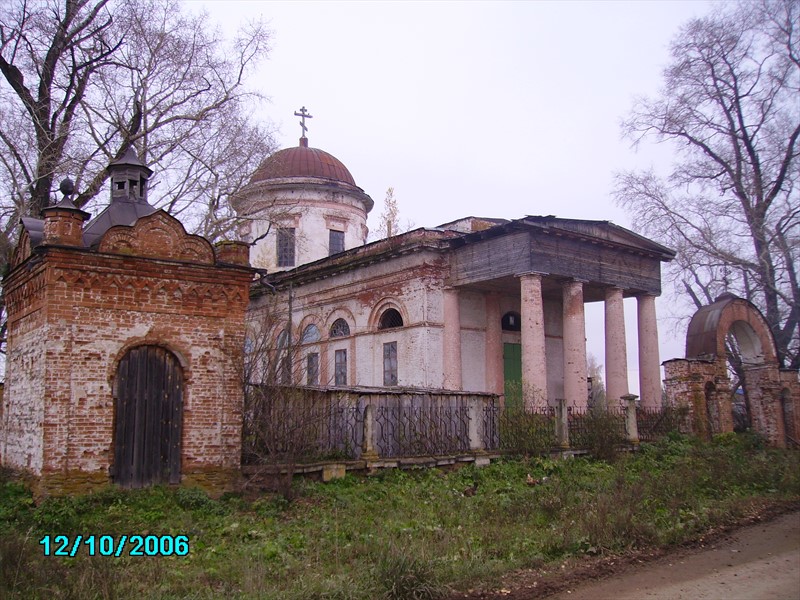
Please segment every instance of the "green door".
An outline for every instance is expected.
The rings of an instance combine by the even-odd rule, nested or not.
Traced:
[[[518,408],[522,406],[522,378],[521,355],[521,344],[504,343],[503,355],[504,363],[504,381],[505,403],[506,407]]]

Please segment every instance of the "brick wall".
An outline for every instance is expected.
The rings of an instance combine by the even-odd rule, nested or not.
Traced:
[[[104,251],[43,245],[11,272],[5,282],[9,314],[9,334],[6,387],[3,408],[2,463],[27,470],[40,477],[42,491],[67,491],[109,481],[109,470],[114,458],[114,384],[118,363],[130,348],[143,344],[163,346],[172,352],[182,365],[184,380],[181,471],[185,480],[214,488],[227,487],[239,469],[242,414],[241,359],[244,337],[244,316],[248,302],[250,271],[245,265],[218,263],[213,248],[202,238],[187,235],[176,220],[161,212],[139,220],[136,226],[109,229],[99,247]],[[220,255],[227,259],[243,254],[227,247]]]

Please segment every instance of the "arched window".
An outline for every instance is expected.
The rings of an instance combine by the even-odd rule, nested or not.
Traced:
[[[379,330],[401,327],[404,325],[402,316],[399,311],[393,308],[389,308],[383,312],[380,318],[378,326]]]
[[[280,351],[286,348],[288,344],[288,332],[285,328],[277,337],[277,349]]]
[[[348,323],[344,319],[340,318],[335,320],[330,329],[329,337],[333,338],[350,336],[350,329]]]
[[[303,331],[301,339],[301,343],[305,344],[310,343],[316,342],[320,340],[321,336],[320,332],[318,328],[315,324],[309,324]]]
[[[502,330],[507,331],[521,331],[521,318],[518,312],[510,311],[503,315],[501,322]]]
[[[277,363],[279,367],[279,382],[282,384],[287,385],[291,384],[291,374],[292,368],[290,351],[288,351],[289,341],[289,332],[285,328],[279,335],[277,339]]]

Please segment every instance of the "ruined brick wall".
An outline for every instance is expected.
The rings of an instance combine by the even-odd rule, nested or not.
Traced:
[[[789,369],[780,369],[781,395],[781,408],[783,415],[783,419],[787,440],[787,445],[794,447],[800,447],[800,382],[798,379],[798,371]]]
[[[730,397],[730,387],[724,362],[695,359],[672,359],[663,363],[665,368],[665,386],[668,406],[686,409],[686,414],[681,429],[687,433],[692,432],[701,437],[708,438],[713,434],[733,431],[733,426]],[[711,393],[707,393],[708,383],[713,386]]]

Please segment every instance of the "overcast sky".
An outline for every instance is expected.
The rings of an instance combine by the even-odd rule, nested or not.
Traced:
[[[305,105],[314,118],[308,122],[310,145],[332,153],[347,166],[359,186],[377,202],[368,222],[374,230],[387,188],[394,187],[403,222],[430,227],[467,215],[518,218],[528,214],[606,220],[630,228],[630,217],[611,201],[614,172],[639,166],[668,171],[673,148],[648,145],[635,150],[620,135],[619,123],[637,95],[657,94],[670,41],[684,21],[710,12],[715,4],[706,1],[414,2],[287,2],[188,0],[192,10],[205,9],[228,36],[240,23],[263,16],[273,31],[272,52],[251,82],[271,98],[259,115],[276,125],[280,147],[296,145],[301,131],[293,112]],[[685,327],[677,331],[669,317],[672,303],[667,291],[657,303],[660,318],[661,360],[683,356]],[[588,350],[603,364],[602,303],[587,305]],[[631,388],[637,392],[635,299],[625,300]]]

